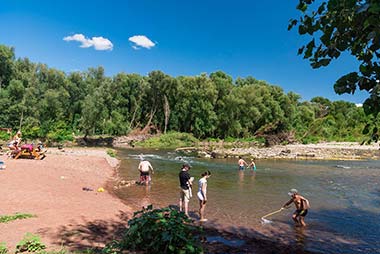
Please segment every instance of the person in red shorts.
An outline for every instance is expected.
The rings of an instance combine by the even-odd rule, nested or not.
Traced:
[[[151,182],[150,171],[154,174],[154,170],[150,162],[146,160],[141,156],[140,155],[140,160],[141,160],[139,164],[138,169],[140,172],[140,184],[144,184],[147,185]]]

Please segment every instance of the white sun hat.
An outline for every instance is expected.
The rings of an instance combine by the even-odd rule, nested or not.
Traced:
[[[293,189],[295,188],[291,189],[288,193],[289,196],[291,196],[298,193],[297,189]]]

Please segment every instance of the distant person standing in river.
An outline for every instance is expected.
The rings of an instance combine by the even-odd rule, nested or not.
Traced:
[[[207,200],[207,179],[211,176],[211,172],[209,171],[208,171],[201,174],[201,178],[198,183],[198,190],[197,194],[199,201],[200,206],[199,211],[200,217],[200,221],[203,222],[207,221],[207,220],[204,216],[204,211],[206,206]]]
[[[251,159],[251,162],[249,166],[251,170],[252,171],[256,172],[256,167],[255,163],[253,159]]]
[[[140,184],[143,184],[148,185],[151,181],[150,170],[154,175],[154,170],[150,162],[144,159],[142,155],[140,155],[140,160],[141,160],[139,164],[138,169],[140,172]]]
[[[293,213],[292,218],[296,224],[302,226],[306,226],[306,224],[304,221],[304,219],[307,214],[310,207],[309,201],[305,198],[303,196],[299,195],[297,190],[292,188],[288,194],[291,198],[288,202],[284,204],[283,208],[285,208],[288,206],[293,202],[297,210]]]
[[[183,164],[182,168],[179,174],[180,190],[180,196],[179,205],[180,211],[184,211],[184,213],[188,216],[189,216],[188,212],[189,208],[189,203],[190,199],[192,196],[192,183],[194,179],[193,177],[190,177],[189,171],[191,167],[190,165],[186,163],[187,164]]]
[[[239,156],[238,164],[239,168],[239,170],[244,170],[246,165],[247,166],[248,166],[247,162],[243,159],[241,158],[243,157]]]

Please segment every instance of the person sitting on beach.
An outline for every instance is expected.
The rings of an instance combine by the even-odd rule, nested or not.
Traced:
[[[304,219],[307,214],[310,207],[309,201],[305,198],[303,196],[299,195],[297,190],[292,188],[288,194],[291,198],[288,202],[284,204],[283,208],[285,208],[288,206],[292,203],[294,203],[297,210],[293,213],[292,218],[296,224],[302,226],[306,226],[306,222],[305,224]]]
[[[144,184],[147,185],[151,182],[150,171],[154,174],[154,170],[152,166],[149,161],[145,160],[141,155],[140,158],[141,160],[138,167],[138,169],[140,172],[140,184]]]
[[[211,176],[211,172],[209,171],[208,171],[201,174],[201,178],[198,183],[198,190],[197,195],[199,200],[200,208],[199,207],[200,221],[203,222],[208,220],[205,218],[204,217],[204,211],[206,206],[207,198],[207,179]]]
[[[238,164],[239,168],[239,170],[244,170],[246,165],[247,166],[248,166],[247,162],[243,159],[241,158],[243,157],[239,156]]]
[[[9,149],[13,151],[18,151],[20,149],[19,146],[21,142],[21,131],[18,131],[15,136],[14,136],[12,140],[8,145]]]
[[[255,163],[253,159],[251,159],[251,162],[249,166],[251,170],[251,171],[255,171],[256,173],[256,167]]]
[[[188,216],[189,216],[188,212],[189,208],[189,203],[190,199],[192,196],[192,192],[191,187],[192,189],[192,183],[194,179],[194,177],[190,177],[190,175],[188,172],[191,168],[189,164],[185,163],[187,164],[183,164],[182,168],[179,174],[180,188],[181,188],[180,193],[179,207],[181,212],[182,212],[184,207],[184,213]]]

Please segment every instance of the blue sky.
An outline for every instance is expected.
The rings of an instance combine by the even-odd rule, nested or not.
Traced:
[[[342,75],[358,69],[352,56],[345,56],[326,68],[313,70],[307,61],[297,54],[297,50],[306,41],[294,31],[287,31],[289,19],[298,17],[299,13],[295,8],[299,0],[252,1],[248,0],[194,0],[190,1],[166,0],[113,1],[99,0],[66,1],[28,0],[2,0],[0,8],[0,43],[15,47],[16,57],[27,57],[34,62],[40,62],[67,72],[79,70],[83,71],[90,67],[103,66],[109,76],[120,72],[146,74],[154,70],[160,70],[172,76],[187,75],[197,75],[221,70],[235,78],[251,76],[282,87],[286,92],[292,91],[301,95],[303,100],[309,100],[316,96],[321,96],[334,100],[345,100],[361,104],[367,96],[366,92],[340,96],[334,93],[333,82]]]

